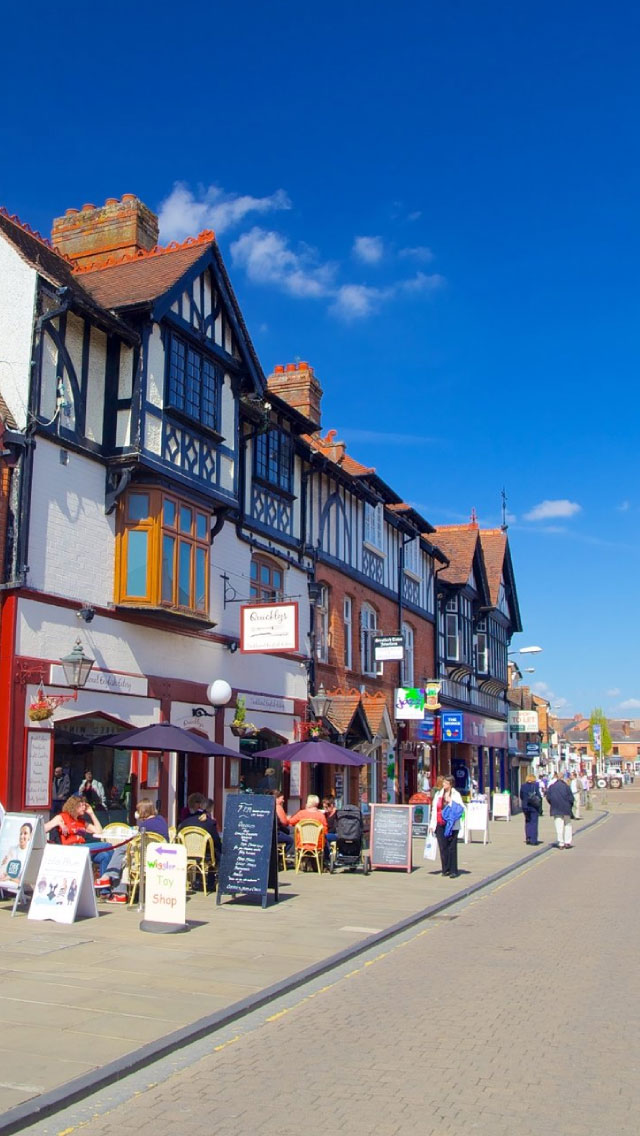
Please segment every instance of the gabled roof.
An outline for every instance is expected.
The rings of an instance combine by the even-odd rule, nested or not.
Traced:
[[[76,268],[75,275],[81,277],[84,285],[101,305],[110,309],[124,308],[151,302],[164,295],[203,254],[207,248],[213,248],[215,237],[213,231],[204,231],[196,238],[190,238],[181,244],[173,242],[165,247],[157,245],[153,250],[126,254],[116,259],[106,261],[95,269],[90,264]]]
[[[512,562],[506,530],[502,529],[480,530],[480,535],[490,592],[490,602],[493,607],[497,607],[499,601],[500,583],[504,581],[511,613],[512,624],[515,631],[521,631],[522,627]]]
[[[459,586],[464,586],[467,582],[471,573],[479,544],[479,530],[476,523],[472,523],[464,525],[437,526],[432,539],[436,545],[446,556],[450,564],[439,573],[439,578],[445,582]],[[483,583],[487,586],[486,576],[482,567]]]
[[[0,233],[10,242],[21,259],[50,284],[56,288],[68,288],[74,302],[102,325],[118,332],[129,340],[137,338],[132,331],[117,318],[102,308],[92,295],[75,276],[71,262],[54,249],[48,240],[24,223],[16,215],[9,215],[6,209],[0,207]]]
[[[215,263],[222,290],[226,297],[232,318],[237,323],[237,337],[246,348],[249,365],[256,387],[262,392],[266,386],[266,380],[220,252],[212,230],[204,230],[196,237],[191,237],[180,244],[173,242],[166,246],[157,246],[149,251],[141,250],[107,261],[93,269],[91,264],[76,268],[76,273],[98,303],[108,309],[125,313],[127,309],[148,305],[159,305],[160,309],[154,313],[159,319],[164,313],[159,302],[177,287],[182,277],[187,275],[202,260],[203,269],[209,256]]]

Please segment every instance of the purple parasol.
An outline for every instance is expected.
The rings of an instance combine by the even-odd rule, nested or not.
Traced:
[[[98,746],[106,746],[116,749],[133,749],[167,751],[172,751],[213,756],[229,756],[237,758],[242,754],[168,722],[161,722],[112,735],[95,743]]]
[[[332,764],[342,766],[359,766],[371,763],[371,758],[322,739],[313,739],[306,741],[296,742],[263,751],[259,756],[272,760],[283,760],[310,763]]]

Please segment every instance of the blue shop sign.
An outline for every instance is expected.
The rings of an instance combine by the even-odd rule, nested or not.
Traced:
[[[463,737],[463,712],[441,712],[442,741],[462,741]]]
[[[435,716],[433,715],[425,714],[424,720],[417,722],[417,738],[422,741],[433,742],[435,739]]]
[[[539,756],[541,752],[541,748],[540,743],[526,743],[526,756]]]

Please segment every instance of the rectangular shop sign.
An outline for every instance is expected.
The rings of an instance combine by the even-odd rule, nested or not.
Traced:
[[[26,734],[26,746],[24,808],[32,808],[49,809],[51,804],[52,764],[54,740],[53,730],[35,729],[27,729]]]
[[[298,651],[298,603],[276,603],[274,604],[242,605],[240,611],[240,650],[244,653],[258,653],[289,652],[294,653]]]
[[[58,845],[49,843],[46,847],[40,863],[28,915],[29,919],[41,921],[48,920],[68,924],[73,923],[77,917],[98,917],[89,846]]]
[[[396,688],[395,693],[395,716],[396,720],[423,720],[425,708],[425,693],[424,689],[416,688]]]
[[[404,657],[404,637],[401,635],[391,635],[389,636],[375,636],[373,640],[374,646],[374,658],[376,662],[381,661],[401,661]]]
[[[435,715],[427,713],[422,721],[417,724],[416,729],[417,738],[422,741],[433,742],[435,739]]]
[[[463,712],[447,712],[443,711],[441,714],[442,742],[462,741],[463,737]]]
[[[187,863],[185,846],[178,844],[165,845],[154,842],[148,844],[145,851],[145,898],[144,921],[180,926],[186,923],[186,875]]]
[[[537,712],[532,710],[521,710],[519,711],[509,711],[508,718],[508,727],[510,732],[515,733],[535,733],[539,732],[539,722]]]

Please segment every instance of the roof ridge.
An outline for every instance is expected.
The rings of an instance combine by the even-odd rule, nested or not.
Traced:
[[[72,265],[73,263],[67,255],[60,252],[52,243],[50,239],[45,237],[38,231],[34,229],[28,224],[20,219],[17,214],[10,214],[6,207],[0,205],[0,215],[9,220],[30,237],[35,239],[44,245],[47,249],[55,254],[65,263]]]
[[[140,249],[133,252],[126,252],[118,256],[109,257],[108,259],[97,264],[91,262],[81,265],[74,264],[74,275],[100,271],[130,263],[145,260],[194,247],[200,245],[208,244],[215,241],[215,232],[211,230],[203,230],[195,237],[187,237],[184,242],[171,241],[167,246],[156,245],[151,250]]]

